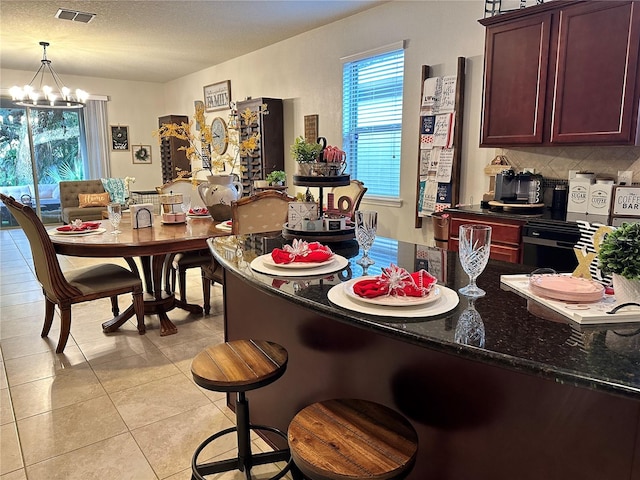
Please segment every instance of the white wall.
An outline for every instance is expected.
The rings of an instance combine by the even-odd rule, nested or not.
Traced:
[[[366,196],[363,205],[379,211],[379,234],[416,243],[429,243],[431,236],[425,228],[430,223],[427,217],[422,230],[414,228],[417,170],[421,65],[430,65],[434,76],[456,74],[457,56],[467,57],[465,104],[462,155],[463,159],[462,174],[461,202],[466,203],[471,196],[478,203],[488,183],[482,169],[494,155],[494,150],[478,149],[483,65],[484,29],[477,21],[483,14],[483,3],[478,1],[395,1],[238,58],[165,84],[166,113],[192,112],[194,99],[202,99],[202,86],[230,79],[233,100],[242,100],[249,96],[280,98],[284,99],[285,133],[285,146],[292,144],[295,137],[304,133],[304,115],[319,114],[319,131],[332,145],[341,145],[342,66],[339,58],[403,40],[407,40],[405,60],[405,95],[403,130],[401,190],[403,203],[401,208],[366,204]],[[296,168],[295,162],[286,154],[285,167],[290,179]],[[208,120],[218,115],[227,117],[228,111],[207,113]]]
[[[157,117],[167,114],[185,114],[192,118],[195,100],[203,100],[203,86],[230,79],[233,100],[242,100],[249,96],[283,98],[284,104],[286,153],[296,136],[304,134],[303,116],[319,114],[319,131],[332,145],[341,145],[342,67],[339,58],[402,40],[406,40],[401,189],[403,203],[401,208],[376,205],[362,205],[379,210],[379,234],[415,243],[431,243],[428,217],[422,229],[414,229],[417,171],[421,65],[430,65],[434,76],[456,74],[458,56],[467,57],[461,181],[461,203],[467,203],[472,196],[477,204],[488,184],[482,168],[494,157],[494,149],[478,149],[479,138],[484,38],[484,28],[477,22],[483,15],[484,2],[479,1],[394,1],[345,19],[163,85],[159,84],[64,76],[65,83],[79,86],[91,93],[110,96],[108,111],[110,125],[129,125],[131,143],[152,145],[153,165],[132,165],[131,152],[111,152],[112,176],[136,176],[135,190],[147,190],[161,184],[158,142],[151,134],[157,127]],[[2,72],[2,88],[23,83],[29,72]],[[286,154],[285,167],[290,179],[295,170],[295,162]],[[227,110],[206,114],[209,121],[215,116],[228,116]]]

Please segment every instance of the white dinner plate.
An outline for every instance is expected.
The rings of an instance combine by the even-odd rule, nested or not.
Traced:
[[[349,263],[348,259],[340,255],[334,254],[331,260],[333,261],[315,268],[285,269],[265,264],[264,259],[267,255],[270,259],[270,254],[257,257],[252,261],[250,265],[253,270],[268,275],[282,277],[305,277],[329,274],[341,271],[347,267]]]
[[[454,309],[459,304],[459,295],[454,291],[445,286],[437,285],[441,291],[441,295],[437,300],[427,304],[407,306],[400,308],[395,306],[377,305],[362,302],[354,300],[346,294],[345,283],[333,286],[328,293],[328,298],[331,303],[343,308],[360,313],[371,315],[387,317],[410,318],[432,317],[444,314]]]
[[[188,213],[187,216],[192,217],[205,217],[209,216],[209,213],[207,212],[203,213]]]
[[[285,264],[279,264],[274,261],[270,253],[266,255],[264,255],[262,260],[264,264],[268,266],[273,267],[284,269],[310,269],[317,268],[328,265],[333,262],[333,254],[328,260],[321,262],[293,262]]]
[[[441,295],[441,288],[435,284],[429,294],[424,297],[398,296],[383,295],[375,298],[365,298],[358,295],[354,292],[354,286],[356,282],[377,278],[374,276],[368,276],[354,279],[344,283],[345,292],[348,297],[353,300],[374,305],[400,307],[415,306],[422,305],[433,302],[439,299]]]
[[[230,220],[219,223],[215,227],[215,228],[220,230],[227,231],[231,231],[232,229],[232,221]]]
[[[96,229],[77,231],[59,231],[55,229],[49,230],[49,233],[54,235],[75,236],[90,235],[94,234],[98,234],[106,232],[106,228],[101,228],[96,228]]]

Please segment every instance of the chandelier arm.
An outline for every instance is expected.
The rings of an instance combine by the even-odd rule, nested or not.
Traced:
[[[59,76],[53,69],[49,63],[48,68],[48,69],[58,89],[61,94],[63,93],[63,88],[66,88],[65,84],[64,84]]]
[[[41,84],[42,82],[42,78],[44,74],[44,64],[41,64],[40,68],[37,71],[34,75],[31,80],[27,85],[32,86],[33,83],[39,74],[41,74]]]

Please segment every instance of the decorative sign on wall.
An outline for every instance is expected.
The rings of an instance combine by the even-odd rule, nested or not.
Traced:
[[[116,125],[118,126],[110,126],[111,136],[111,149],[114,151],[127,151],[130,149],[129,142],[129,126]]]
[[[231,93],[230,80],[216,83],[203,87],[204,93],[204,97],[205,111],[209,112],[219,110],[230,109]]]
[[[133,164],[152,164],[151,149],[151,145],[133,145],[132,150]]]
[[[307,143],[317,143],[319,135],[318,124],[318,115],[317,114],[313,115],[304,115],[304,138]]]
[[[442,77],[431,77],[423,80],[420,116],[420,137],[419,144],[420,152],[418,204],[418,216],[426,216],[452,206],[452,174],[454,163],[454,146],[453,137],[456,117],[455,104],[457,84],[457,75],[450,75]]]

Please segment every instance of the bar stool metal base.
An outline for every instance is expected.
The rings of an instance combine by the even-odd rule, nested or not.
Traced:
[[[274,433],[287,440],[287,433],[271,426],[250,424],[248,403],[244,392],[238,392],[236,402],[236,426],[225,429],[210,436],[197,447],[192,458],[192,480],[206,480],[204,476],[228,471],[237,470],[244,472],[247,480],[251,480],[251,470],[253,466],[286,461],[285,467],[268,480],[277,480],[285,476],[291,468],[293,462],[289,448],[256,454],[251,453],[250,436],[250,431],[266,431]],[[238,456],[234,458],[201,464],[197,463],[198,456],[204,448],[217,439],[233,432],[237,433]]]

